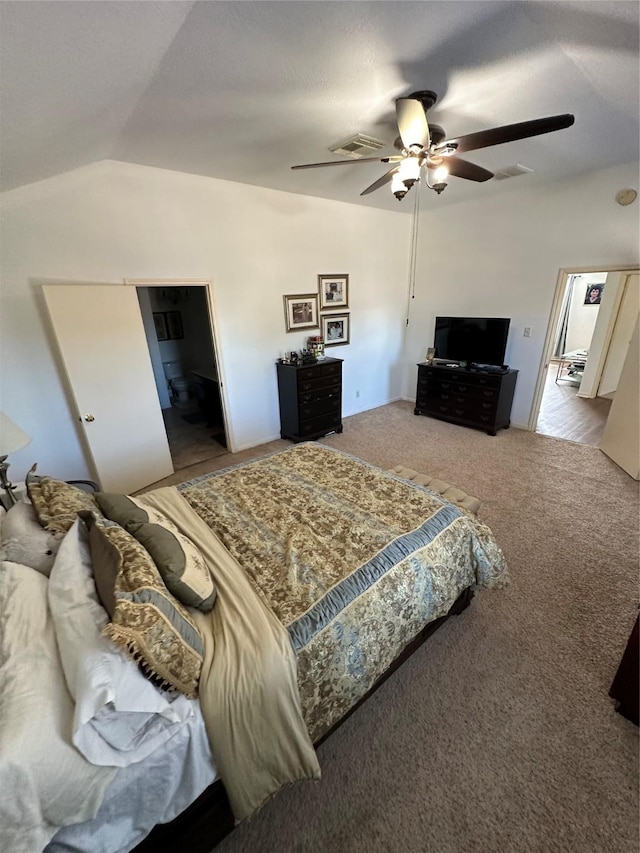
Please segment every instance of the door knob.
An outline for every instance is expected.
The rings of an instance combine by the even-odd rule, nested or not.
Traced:
[[[95,418],[92,414],[89,414],[84,416],[84,420],[87,422],[92,422],[96,419]]]

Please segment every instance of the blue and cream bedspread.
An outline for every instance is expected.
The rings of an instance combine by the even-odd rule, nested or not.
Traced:
[[[243,568],[256,591],[287,630],[297,658],[297,678],[304,720],[314,743],[356,703],[426,624],[446,613],[466,586],[501,587],[509,580],[505,559],[488,526],[424,488],[410,483],[347,454],[316,443],[302,443],[262,459],[223,470],[180,485],[181,494]]]

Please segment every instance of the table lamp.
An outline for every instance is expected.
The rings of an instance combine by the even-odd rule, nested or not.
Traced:
[[[7,470],[10,464],[6,461],[9,454],[21,449],[29,444],[31,440],[29,436],[16,425],[4,412],[0,411],[0,486],[7,494],[8,507],[18,502],[13,494],[14,486],[8,481],[7,474]]]

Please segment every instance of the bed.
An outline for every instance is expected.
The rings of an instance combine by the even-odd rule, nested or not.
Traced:
[[[423,487],[324,445],[309,442],[181,484],[136,496],[87,494],[45,476],[27,478],[30,504],[7,514],[2,527],[0,618],[3,624],[0,691],[13,699],[0,705],[0,787],[13,786],[17,793],[0,807],[0,847],[16,851],[119,853],[130,850],[209,849],[237,823],[253,814],[285,784],[311,784],[321,775],[315,748],[443,619],[467,606],[476,587],[499,588],[509,580],[505,559],[489,528],[470,513]],[[29,554],[13,519],[32,512],[28,534],[36,545]],[[50,552],[38,568],[39,550]]]

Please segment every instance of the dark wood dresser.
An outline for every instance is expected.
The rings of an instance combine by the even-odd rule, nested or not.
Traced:
[[[331,432],[341,433],[343,429],[341,408],[342,392],[342,360],[328,357],[314,364],[297,365],[277,363],[277,369],[281,430],[281,437],[297,442],[319,438]]]
[[[423,363],[418,365],[418,375],[415,414],[429,416],[455,423],[484,430],[491,435],[496,435],[497,429],[510,427],[510,417],[518,371],[509,369],[506,373],[492,373],[468,369],[439,366]]]
[[[640,664],[640,636],[639,619],[637,617],[620,663],[609,692],[610,696],[616,700],[617,706],[616,711],[637,725],[639,724],[639,704],[640,682],[639,674]]]

